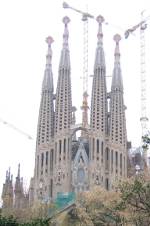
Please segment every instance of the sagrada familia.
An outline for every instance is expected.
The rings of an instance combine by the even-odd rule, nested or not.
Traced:
[[[126,107],[124,103],[124,96],[122,76],[120,61],[120,57],[119,42],[122,38],[117,33],[114,37],[115,44],[114,51],[114,67],[112,76],[111,91],[107,92],[106,79],[106,71],[105,56],[103,46],[103,39],[102,24],[104,20],[102,16],[97,16],[98,25],[97,44],[96,49],[91,97],[90,116],[90,123],[88,123],[88,112],[87,93],[83,94],[82,119],[82,124],[76,124],[75,112],[76,108],[72,104],[71,75],[71,71],[70,54],[68,41],[69,35],[68,26],[69,20],[68,16],[63,18],[64,27],[63,42],[58,71],[58,76],[56,92],[54,92],[52,65],[52,52],[51,45],[54,40],[50,37],[47,38],[48,51],[46,57],[46,63],[42,87],[41,98],[38,121],[36,146],[34,175],[31,179],[29,190],[27,194],[24,193],[22,180],[20,177],[20,166],[19,164],[15,185],[13,183],[10,171],[7,172],[2,194],[3,206],[6,208],[10,206],[17,208],[30,205],[31,207],[38,200],[40,200],[52,202],[57,196],[58,192],[66,193],[71,192],[77,193],[90,190],[95,186],[100,186],[109,190],[113,189],[116,182],[127,177],[127,138],[125,113]],[[77,139],[75,133],[80,130],[82,135]]]

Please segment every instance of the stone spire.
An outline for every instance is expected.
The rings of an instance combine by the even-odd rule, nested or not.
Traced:
[[[52,59],[52,52],[51,45],[53,42],[53,38],[49,36],[49,37],[46,38],[46,42],[48,45],[48,51],[46,57],[46,64],[44,76],[42,87],[42,89],[43,91],[48,90],[52,91],[53,93],[53,80],[52,65],[51,63]]]
[[[21,190],[21,186],[20,173],[20,164],[18,164],[18,171],[15,183],[15,192],[19,192],[18,191],[20,192]]]
[[[53,38],[49,36],[46,40],[46,42],[48,45],[48,51],[46,57],[46,64],[45,68],[44,77],[42,85],[42,90],[40,107],[39,111],[39,115],[37,133],[37,147],[40,145],[47,145],[50,141],[51,139],[54,135],[54,106],[53,101],[54,97],[53,92],[53,77],[51,61],[52,59],[52,52],[51,45],[53,42]]]
[[[116,44],[114,56],[115,57],[114,64],[113,76],[112,81],[112,89],[116,88],[116,87],[123,91],[123,87],[122,76],[120,65],[120,57],[119,42],[121,40],[121,36],[118,34],[117,33],[114,37],[114,42],[115,40]]]
[[[57,134],[57,132],[69,129],[72,121],[72,105],[71,86],[70,67],[70,56],[68,44],[68,39],[69,35],[68,30],[68,24],[70,20],[67,16],[63,18],[64,27],[63,42],[63,47],[61,53],[59,68],[59,72],[57,85],[56,96],[56,101],[55,108],[56,106],[55,113],[55,131]]]
[[[6,171],[6,175],[5,182],[3,185],[2,196],[3,204],[3,208],[12,208],[13,206],[13,178],[12,174],[11,176],[10,167],[8,171]]]
[[[69,192],[70,190],[70,186],[69,181],[71,177],[71,160],[70,162],[71,156],[71,142],[70,129],[72,122],[72,100],[71,87],[70,64],[70,55],[68,43],[68,39],[69,35],[68,30],[68,24],[70,20],[67,16],[63,18],[64,27],[63,42],[63,46],[61,52],[59,68],[58,73],[58,77],[56,93],[55,112],[55,154],[56,158],[54,170],[54,178],[56,178],[54,181],[54,196],[57,196],[57,192]]]
[[[20,164],[18,164],[18,171],[15,183],[14,193],[15,195],[15,200],[14,204],[15,208],[19,209],[21,207],[22,203],[23,193],[23,189],[20,176]]]
[[[97,37],[98,39],[96,52],[95,56],[94,73],[92,89],[91,108],[91,113],[90,122],[92,130],[96,131],[97,130],[104,135],[106,133],[107,121],[107,104],[106,80],[106,76],[105,57],[103,47],[103,41],[102,24],[104,20],[105,19],[101,16],[98,16],[97,19],[98,25],[99,25]]]
[[[114,56],[115,57],[114,64],[113,74],[112,81],[111,89],[110,108],[110,136],[111,142],[126,147],[127,138],[126,137],[126,128],[125,109],[123,95],[123,88],[122,75],[120,65],[120,60],[119,41],[121,40],[121,36],[117,34],[114,36],[114,40],[116,44]]]
[[[63,22],[65,26],[64,28],[63,41],[63,47],[61,52],[61,56],[59,66],[59,70],[65,67],[65,68],[70,69],[70,57],[69,50],[68,39],[69,37],[68,24],[70,21],[69,17],[65,16],[63,19]]]
[[[96,68],[98,67],[103,68],[101,67],[105,68],[105,59],[103,47],[103,40],[102,25],[103,21],[104,23],[104,19],[103,17],[99,15],[97,18],[98,26],[99,26],[98,29],[97,39],[98,37],[97,46],[95,60],[94,70],[98,69]]]
[[[20,162],[18,165],[18,173],[17,177],[20,178]]]

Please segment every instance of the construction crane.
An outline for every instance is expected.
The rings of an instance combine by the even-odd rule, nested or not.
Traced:
[[[146,109],[146,65],[145,54],[146,56],[145,49],[145,31],[147,27],[147,23],[146,22],[150,19],[150,15],[145,18],[143,18],[143,15],[144,11],[142,11],[141,14],[141,22],[140,22],[134,26],[129,29],[125,31],[125,38],[128,38],[130,34],[131,34],[139,28],[140,30],[140,56],[141,64],[140,62],[141,70],[141,118],[140,118],[142,130],[142,136],[146,135],[148,131],[147,130],[147,125],[148,119]]]
[[[126,40],[128,38],[130,34],[131,34],[135,31],[136,31],[137,28],[140,28],[140,30],[145,30],[147,27],[146,21],[150,19],[150,15],[143,19],[143,13],[144,11],[141,12],[141,17],[142,17],[140,22],[134,26],[126,30],[124,34]]]
[[[144,17],[144,11],[142,11],[141,14],[141,20],[139,23],[125,31],[125,35],[124,33],[126,39],[128,38],[130,34],[131,34],[139,28],[140,30],[140,66],[141,70],[140,74],[141,78],[141,115],[140,119],[142,132],[142,137],[148,134],[148,130],[147,125],[148,121],[147,112],[147,102],[146,81],[146,62],[145,55],[146,57],[145,48],[145,31],[147,27],[147,23],[146,22],[150,19],[150,15],[145,18]],[[147,158],[146,155],[145,157]],[[147,153],[146,154],[147,156]]]
[[[83,83],[83,100],[81,110],[82,108],[82,124],[84,128],[88,125],[88,108],[89,110],[88,103],[88,68],[88,19],[94,19],[94,16],[88,13],[89,12],[84,12],[75,8],[70,6],[68,3],[64,2],[63,3],[63,8],[67,9],[67,8],[72,10],[82,15],[83,27],[83,77],[82,75]],[[85,131],[81,132],[84,133],[84,132]],[[83,133],[82,135],[84,135]]]
[[[19,133],[27,137],[28,139],[32,140],[33,138],[28,134],[23,131],[12,124],[6,121],[1,118],[0,117],[0,122],[1,122],[5,125],[13,129],[14,130],[15,130]]]

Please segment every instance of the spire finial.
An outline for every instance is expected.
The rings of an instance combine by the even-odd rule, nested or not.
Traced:
[[[70,22],[70,18],[68,16],[64,16],[66,17],[63,17],[63,22],[65,25],[66,27],[69,22]]]
[[[52,53],[51,45],[54,41],[52,37],[50,36],[49,35],[46,39],[46,43],[48,44],[48,52],[46,58],[46,66],[51,65]]]
[[[119,43],[121,39],[121,36],[119,34],[115,34],[113,38],[116,43],[115,51],[114,56],[115,54],[115,62],[119,62],[120,56]]]
[[[51,45],[54,41],[52,37],[50,36],[49,35],[46,39],[46,44],[47,42],[48,46],[52,46]]]
[[[6,172],[6,182],[8,179],[8,169]]]
[[[20,162],[18,165],[18,173],[17,177],[20,178]]]
[[[8,177],[10,181],[10,168],[9,166]]]
[[[99,16],[98,15],[96,19],[99,25],[98,33],[97,36],[98,40],[98,44],[102,44],[103,35],[102,30],[102,24],[104,21],[104,17],[100,15]]]
[[[63,37],[63,46],[64,48],[68,47],[68,39],[69,35],[68,28],[67,26],[70,21],[69,17],[65,16],[62,21],[63,21],[64,25],[65,25]]]

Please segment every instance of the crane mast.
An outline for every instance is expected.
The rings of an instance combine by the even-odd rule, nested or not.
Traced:
[[[89,12],[84,12],[75,8],[71,7],[68,3],[64,2],[63,3],[63,8],[69,8],[75,11],[76,12],[80,13],[82,15],[83,27],[83,77],[82,75],[83,83],[83,99],[81,108],[82,110],[82,126],[85,128],[88,124],[88,108],[89,110],[88,101],[88,20],[89,18],[94,19],[94,16],[88,13]],[[84,137],[86,136],[85,132],[83,131],[82,130],[81,136]]]
[[[83,82],[83,99],[81,108],[82,110],[82,124],[84,128],[88,125],[88,108],[89,110],[88,101],[88,19],[87,15],[82,14],[84,15],[82,16],[83,26],[83,78],[82,76]],[[82,137],[86,137],[86,135],[85,131],[82,130],[81,135]]]
[[[125,38],[128,38],[129,35],[137,29],[139,28],[140,30],[140,65],[141,89],[141,114],[140,121],[141,123],[142,137],[148,134],[148,130],[147,123],[148,125],[147,108],[147,99],[146,84],[147,86],[146,79],[146,59],[145,42],[145,31],[147,27],[147,23],[145,22],[150,19],[150,15],[145,18],[144,19],[143,13],[144,15],[144,11],[142,11],[141,14],[141,22],[137,24],[129,29],[125,31]],[[147,165],[147,153],[143,153],[144,155],[145,160]]]
[[[145,48],[145,29],[147,28],[147,24],[145,23],[143,23],[140,28],[140,42],[141,62],[141,119],[140,117],[142,132],[142,136],[146,135],[148,131],[147,130],[147,124],[148,120],[147,115],[147,109],[146,91],[146,64],[145,55],[146,57]],[[142,19],[143,21],[143,11],[141,14]]]

